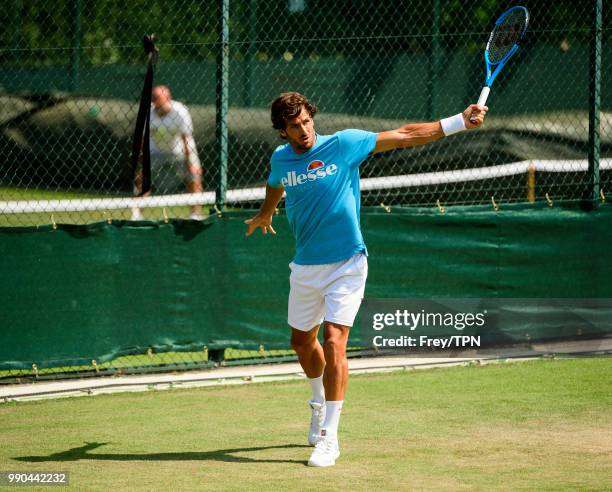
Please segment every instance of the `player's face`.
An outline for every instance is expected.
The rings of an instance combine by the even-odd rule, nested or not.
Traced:
[[[304,107],[297,117],[287,121],[285,130],[281,130],[281,136],[285,137],[297,154],[304,153],[314,146],[316,138],[313,119]]]
[[[152,93],[152,101],[154,108],[158,114],[163,115],[167,114],[171,109],[171,98],[169,92],[161,88],[155,88]]]

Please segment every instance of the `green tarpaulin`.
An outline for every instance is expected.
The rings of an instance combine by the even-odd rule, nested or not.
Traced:
[[[275,217],[276,236],[256,234],[247,239],[243,220],[252,214],[231,213],[199,223],[172,220],[169,224],[116,222],[74,226],[0,229],[0,258],[2,281],[0,285],[0,369],[63,366],[109,360],[121,354],[144,353],[151,346],[156,352],[210,348],[288,348],[289,333],[286,322],[289,267],[293,252],[293,240],[285,216]],[[365,209],[362,215],[362,227],[370,255],[366,297],[395,298],[465,297],[495,298],[612,298],[612,207],[605,205],[589,213],[577,209],[534,205],[509,205],[496,212],[490,207],[454,207],[441,214],[437,209]],[[350,344],[359,345],[359,330],[353,330]],[[542,334],[551,335],[542,326]]]

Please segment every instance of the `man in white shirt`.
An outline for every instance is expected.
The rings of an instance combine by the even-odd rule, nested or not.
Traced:
[[[193,123],[189,112],[186,106],[180,102],[172,100],[171,93],[168,87],[161,85],[153,88],[152,93],[152,108],[150,120],[150,139],[152,184],[156,191],[162,193],[175,193],[184,185],[190,193],[202,192],[202,169],[193,135]],[[190,218],[194,220],[202,220],[202,205],[193,205]],[[134,208],[132,212],[132,220],[139,220],[143,218],[140,209]],[[138,175],[135,185],[136,189],[140,188],[142,179]]]

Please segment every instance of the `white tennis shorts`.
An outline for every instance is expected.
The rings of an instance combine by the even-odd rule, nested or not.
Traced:
[[[318,265],[299,265],[292,262],[289,266],[291,270],[290,281],[290,291],[288,305],[288,323],[290,327],[303,331],[308,331],[326,321],[352,327],[363,298],[368,269],[367,258],[364,253],[358,253],[350,258],[337,263]]]

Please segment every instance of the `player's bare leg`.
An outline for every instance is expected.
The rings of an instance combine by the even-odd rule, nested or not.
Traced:
[[[319,326],[315,326],[309,331],[305,332],[292,328],[291,342],[291,346],[298,356],[298,360],[308,378],[316,378],[322,376],[325,365],[325,361],[323,349],[317,337]]]
[[[327,401],[343,401],[348,383],[348,362],[346,356],[346,349],[350,327],[345,326],[328,322],[324,322],[324,343],[323,348],[325,359],[324,383]]]
[[[340,415],[348,382],[348,362],[346,356],[346,349],[350,327],[328,322],[324,323],[324,343],[323,348],[325,360],[324,383],[326,397],[325,416],[321,431],[321,437],[318,441],[308,463],[310,466],[325,467],[334,465],[336,459],[340,456],[337,434]]]
[[[135,175],[133,192],[135,196],[140,195],[142,188],[143,180],[142,171],[140,168]],[[136,206],[132,208],[131,215],[131,220],[144,220],[144,216],[143,216],[140,208]],[[150,196],[150,191],[141,196]]]
[[[200,193],[203,191],[202,180],[202,168],[198,166],[189,166],[189,178],[187,179],[186,186],[189,193]],[[193,205],[192,210],[191,217],[199,219],[203,218],[202,213],[202,205]]]
[[[297,354],[299,362],[308,378],[312,391],[312,398],[308,403],[312,412],[310,426],[308,433],[308,443],[314,446],[320,438],[320,434],[325,418],[325,394],[323,382],[323,374],[325,363],[323,349],[317,338],[319,326],[315,326],[310,330],[306,332],[292,328],[291,345]]]

